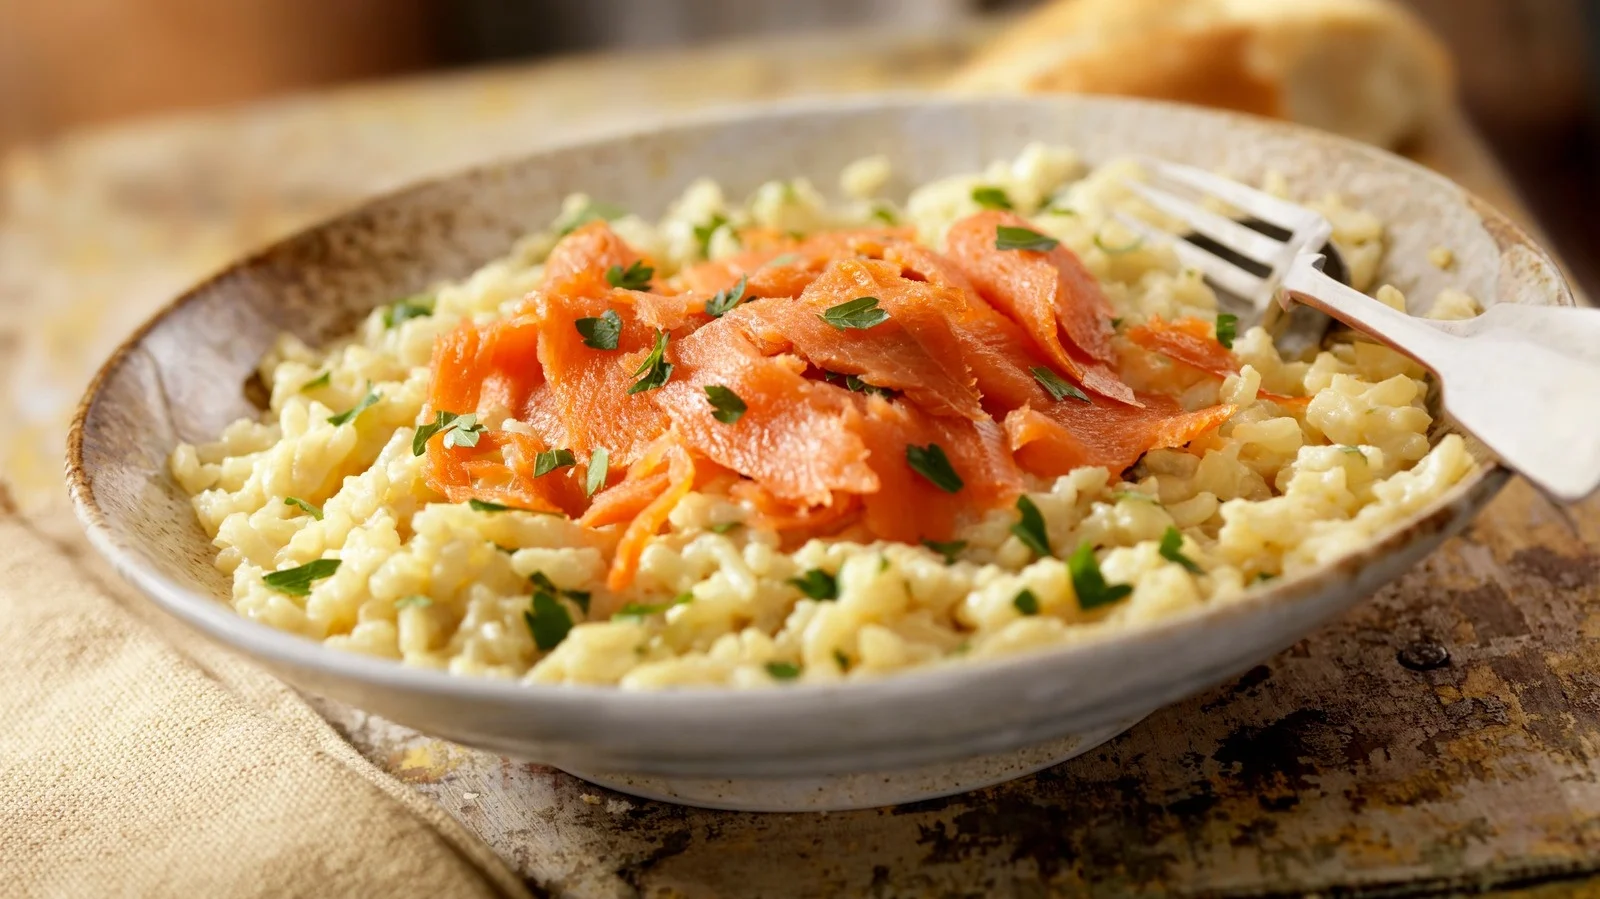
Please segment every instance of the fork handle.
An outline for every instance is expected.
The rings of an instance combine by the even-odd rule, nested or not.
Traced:
[[[1430,321],[1410,316],[1345,285],[1321,272],[1317,266],[1322,257],[1318,254],[1303,254],[1295,260],[1282,282],[1286,309],[1290,299],[1319,310],[1433,370],[1430,360],[1450,351],[1449,344],[1455,337]]]

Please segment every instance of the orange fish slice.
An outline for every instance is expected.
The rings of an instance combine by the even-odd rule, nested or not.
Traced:
[[[1115,475],[1124,471],[1151,449],[1180,447],[1223,423],[1237,410],[1233,405],[1220,405],[1186,413],[1173,398],[1155,394],[1139,394],[1143,407],[1099,401],[1092,404],[1067,399],[1041,407],[1025,406],[1008,414],[1003,425],[1019,466],[1038,476],[1055,477],[1082,466],[1102,466]]]
[[[1236,355],[1217,341],[1212,323],[1192,317],[1168,322],[1159,317],[1153,317],[1145,323],[1127,329],[1126,336],[1133,343],[1145,349],[1162,354],[1174,360],[1222,378],[1239,373],[1241,366]],[[1259,395],[1263,398],[1286,405],[1309,403],[1310,397],[1292,397],[1260,390]]]
[[[650,262],[630,246],[603,221],[593,221],[559,239],[546,259],[544,271],[544,286],[546,290],[562,288],[593,290],[611,286],[605,276],[613,266],[625,271],[636,263],[651,266]]]
[[[674,442],[666,452],[668,485],[663,491],[648,502],[625,528],[616,550],[607,577],[607,586],[613,591],[623,590],[632,583],[637,574],[640,560],[647,544],[665,525],[673,508],[692,490],[696,475],[694,462],[686,447]]]

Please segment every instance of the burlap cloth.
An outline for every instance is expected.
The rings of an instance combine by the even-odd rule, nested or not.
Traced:
[[[253,666],[185,633],[124,586],[66,526],[36,527],[0,492],[0,762],[0,896],[317,896],[528,896],[526,886],[484,845],[438,807],[366,762],[290,688]]]

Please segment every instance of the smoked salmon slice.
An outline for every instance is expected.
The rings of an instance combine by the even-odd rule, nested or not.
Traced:
[[[1114,361],[1110,304],[1101,288],[1074,253],[1060,245],[1046,251],[998,249],[996,241],[999,226],[1031,229],[1023,218],[1007,212],[985,211],[956,222],[947,234],[948,253],[982,298],[1016,322],[1058,367],[1086,388],[1126,403],[1137,404],[1133,392],[1108,365]]]
[[[596,289],[611,286],[605,277],[613,265],[625,271],[637,262],[649,266],[649,262],[613,231],[606,222],[597,220],[580,227],[564,237],[553,247],[545,262],[544,285],[546,290],[561,288]]]
[[[1145,323],[1127,329],[1126,335],[1130,341],[1144,349],[1164,355],[1174,360],[1222,378],[1239,373],[1241,367],[1237,356],[1216,339],[1213,325],[1203,320],[1191,317],[1169,322],[1159,317],[1153,317]],[[1262,391],[1260,397],[1282,404],[1292,405],[1309,403],[1309,397],[1293,397]]]
[[[1055,477],[1084,466],[1101,466],[1118,476],[1151,449],[1180,447],[1222,424],[1237,410],[1233,405],[1219,405],[1187,413],[1172,398],[1156,394],[1140,394],[1143,407],[1101,402],[1092,405],[1071,400],[1056,402],[1038,409],[1027,405],[1008,414],[1003,424],[1018,465],[1037,476]]]

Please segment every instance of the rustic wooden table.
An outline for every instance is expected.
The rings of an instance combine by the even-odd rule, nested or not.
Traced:
[[[1406,894],[1494,888],[1547,895],[1585,890],[1600,865],[1600,501],[1563,513],[1515,481],[1468,532],[1370,601],[1232,684],[1157,713],[1120,738],[1072,762],[1012,784],[915,806],[819,816],[713,813],[629,799],[559,773],[442,743],[341,707],[324,710],[366,756],[419,789],[481,835],[546,894],[566,896],[980,896],[1104,891],[1137,895]],[[933,85],[966,53],[982,29],[946,35],[822,37],[664,56],[577,60],[383,85],[87,134],[13,155],[0,172],[0,405],[8,424],[3,477],[40,526],[76,540],[56,476],[65,415],[99,357],[160,302],[231,256],[399,182],[609,125],[713,103],[812,93]],[[1505,206],[1516,203],[1470,130],[1448,122],[1416,154]]]

